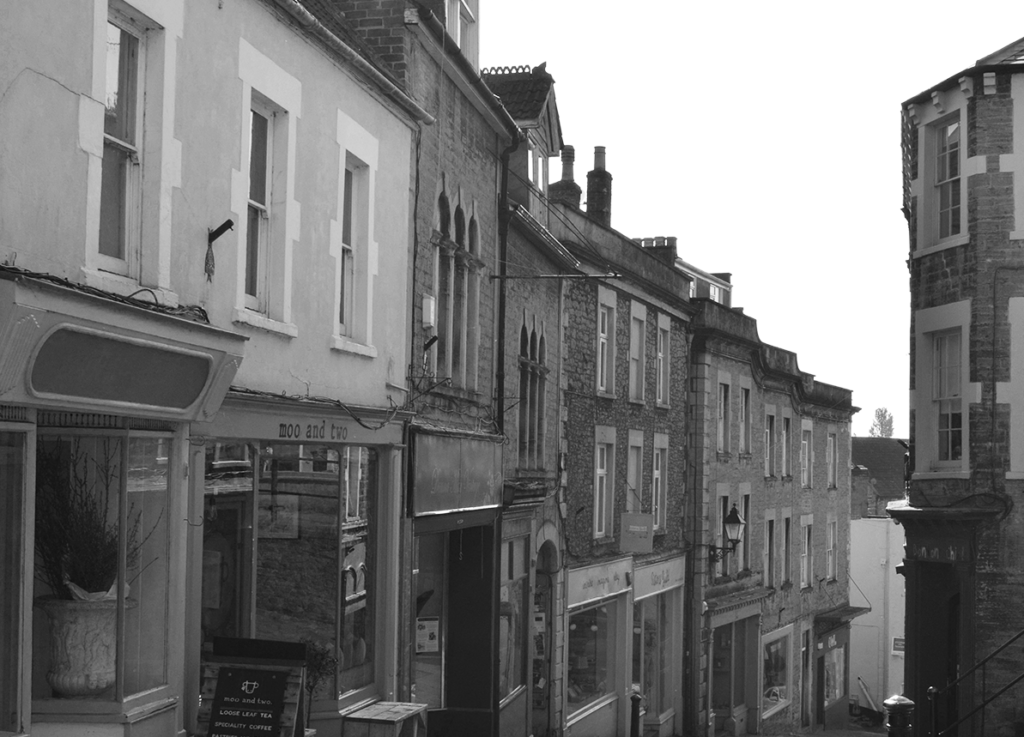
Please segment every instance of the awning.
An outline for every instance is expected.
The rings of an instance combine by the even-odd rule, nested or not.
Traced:
[[[0,271],[0,387],[0,401],[31,406],[191,421],[215,415],[242,361],[245,336],[23,275]]]
[[[817,636],[847,624],[855,618],[871,611],[871,607],[860,607],[847,604],[822,612],[817,613],[814,618],[814,629]]]

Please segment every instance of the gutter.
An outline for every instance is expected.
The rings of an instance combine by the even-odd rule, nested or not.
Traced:
[[[331,49],[369,78],[384,91],[386,95],[408,112],[418,121],[428,125],[435,123],[435,118],[411,98],[406,92],[396,85],[354,49],[344,42],[325,26],[297,0],[273,0],[276,4],[289,14],[305,30],[310,31],[321,39]]]
[[[487,105],[513,141],[524,138],[519,126],[498,98],[486,84],[478,72],[460,50],[457,43],[448,34],[440,20],[427,8],[414,1],[415,10],[406,10],[404,22],[408,25],[422,25],[441,43],[444,50],[449,52],[462,74]],[[281,3],[294,0],[276,0]]]

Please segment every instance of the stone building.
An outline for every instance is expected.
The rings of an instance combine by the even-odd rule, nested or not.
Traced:
[[[565,303],[566,484],[561,508],[564,558],[562,609],[564,620],[560,673],[563,683],[559,726],[566,735],[619,735],[629,732],[633,692],[644,695],[641,717],[645,734],[666,736],[683,732],[684,589],[686,564],[684,528],[689,522],[686,437],[689,306],[686,279],[659,256],[611,228],[611,174],[606,170],[603,146],[595,151],[594,169],[587,174],[587,212],[579,209],[580,189],[573,181],[573,150],[563,148],[563,181],[550,184],[551,210],[548,227],[578,260],[585,278],[567,281]]]
[[[0,573],[5,594],[0,622],[0,734],[196,734],[213,699],[200,700],[202,663],[221,637],[316,641],[338,661],[312,698],[313,723],[325,734],[339,734],[342,711],[369,700],[399,698],[399,556],[404,483],[409,297],[414,150],[419,124],[433,121],[329,4],[301,1],[92,0],[5,6],[1,28],[0,259],[0,431],[4,488],[0,509]],[[60,657],[74,640],[46,631],[83,609],[103,620],[109,664],[90,653],[87,672]],[[82,532],[86,546],[69,548]]]
[[[1017,41],[908,99],[902,106],[904,211],[908,221],[911,304],[910,364],[910,415],[911,475],[908,500],[888,509],[906,532],[906,695],[918,705],[918,734],[924,734],[931,721],[927,688],[941,689],[935,700],[939,729],[965,719],[957,734],[1009,734],[1022,728],[1019,687],[972,714],[1020,674],[1020,641],[993,661],[986,658],[1024,629],[1024,616],[1019,605],[1024,576],[1014,552],[1021,540],[1022,521],[1015,502],[1024,486],[1024,394],[1021,390],[1020,326],[1024,324],[1024,261],[1021,250],[1024,197],[1016,181],[1024,170],[1020,149],[1024,102],[1024,77],[1020,73],[1024,41]]]
[[[854,411],[849,390],[821,383],[798,368],[796,354],[760,342],[754,319],[709,298],[697,299],[691,353],[689,478],[694,488],[690,538],[700,545],[693,558],[689,581],[688,681],[688,724],[695,734],[789,733],[845,725],[848,706],[849,621],[861,611],[848,605],[848,576],[850,475],[850,421]],[[726,526],[734,509],[746,524],[738,543],[731,544]]]
[[[532,578],[533,539],[531,526],[516,518],[506,531],[502,527],[503,455],[507,455],[504,399],[510,379],[504,373],[501,274],[505,234],[502,221],[508,159],[521,145],[521,130],[481,78],[478,67],[478,9],[475,1],[410,3],[403,0],[342,0],[331,4],[343,10],[367,44],[380,55],[403,88],[437,120],[417,133],[411,235],[413,243],[408,289],[411,302],[410,361],[407,367],[408,407],[417,414],[410,424],[409,555],[403,559],[402,618],[411,624],[399,646],[407,656],[400,676],[404,700],[427,704],[431,734],[473,734],[524,733],[529,714],[527,634],[531,625],[527,580]]]

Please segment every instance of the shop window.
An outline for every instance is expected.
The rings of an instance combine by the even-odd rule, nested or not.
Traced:
[[[377,608],[375,499],[378,482],[378,454],[373,447],[230,442],[208,444],[205,486],[202,628],[204,647],[209,647],[214,636],[251,637],[312,643],[337,660],[336,672],[317,687],[313,700],[333,700],[374,683]]]
[[[35,572],[38,612],[46,616],[36,624],[51,636],[36,639],[33,654],[33,699],[37,702],[72,699],[119,700],[167,684],[169,543],[168,526],[168,452],[172,437],[149,434],[67,434],[38,436],[36,482]],[[91,620],[92,639],[82,641],[86,618]]]
[[[21,677],[23,637],[22,609],[23,571],[23,552],[24,539],[22,534],[25,469],[26,437],[23,433],[0,432],[0,584],[4,593],[0,599],[0,650],[4,655],[0,660],[0,734],[25,732],[27,728],[19,699]]]
[[[504,699],[525,684],[525,649],[528,606],[527,601],[528,582],[527,537],[521,537],[503,541],[502,549],[499,621],[499,698]]]
[[[824,699],[826,708],[837,702],[845,696],[847,692],[845,660],[846,662],[846,645],[834,648],[825,654],[824,661],[825,670]]]
[[[765,636],[763,640],[762,709],[762,717],[767,717],[789,704],[792,700],[791,687],[791,626],[770,635]]]
[[[646,598],[634,604],[633,617],[633,649],[632,680],[634,689],[643,694],[648,714],[660,715],[671,707],[673,694],[671,625],[670,614],[670,596],[664,594]]]
[[[605,695],[614,693],[617,669],[616,656],[616,640],[617,620],[614,603],[609,603],[573,613],[569,617],[567,695],[569,712],[575,712],[598,700]]]

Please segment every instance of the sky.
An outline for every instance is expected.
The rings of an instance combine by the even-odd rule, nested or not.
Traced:
[[[973,65],[976,61],[1024,36],[1024,3],[980,0],[969,5],[941,0],[869,0],[859,3],[798,0],[729,2],[669,0],[480,0],[480,65],[546,65],[553,77],[564,142],[576,148],[575,179],[584,186],[598,144],[607,148],[607,168],[613,175],[611,225],[629,237],[676,236],[679,256],[704,271],[732,273],[733,305],[756,319],[761,340],[797,353],[800,368],[820,381],[854,390],[853,435],[868,436],[876,408],[885,407],[893,414],[895,437],[908,437],[909,313],[908,230],[902,211],[900,103]],[[561,178],[561,164],[551,161],[551,182]]]

